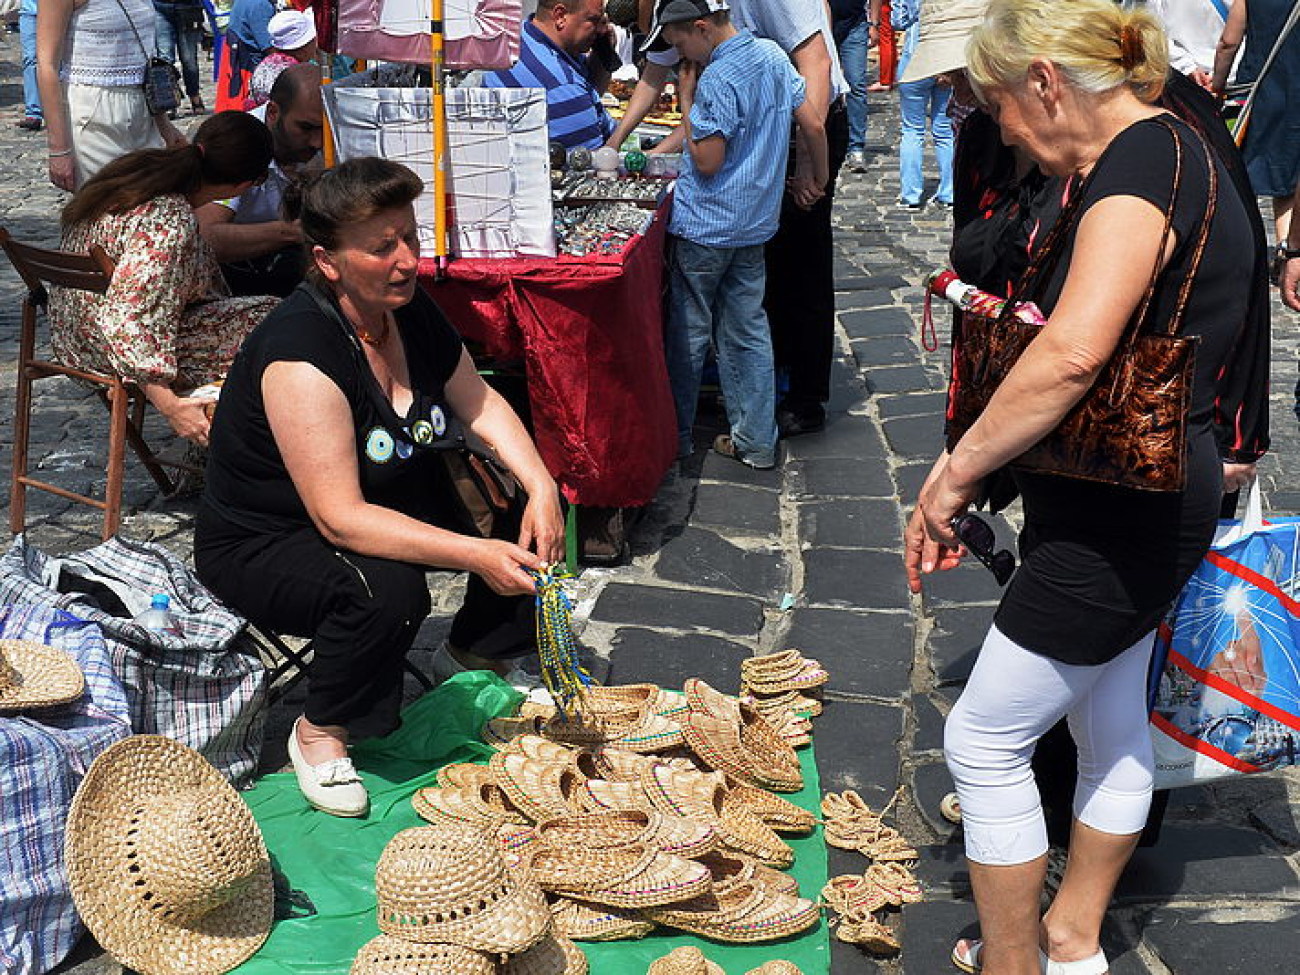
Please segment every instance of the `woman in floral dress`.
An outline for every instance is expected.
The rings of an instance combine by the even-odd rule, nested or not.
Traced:
[[[179,435],[206,446],[209,422],[202,402],[180,395],[223,378],[243,338],[279,301],[272,297],[230,297],[214,256],[199,234],[193,209],[213,200],[237,196],[265,177],[272,155],[271,136],[261,121],[234,111],[215,114],[198,129],[193,146],[138,151],[113,162],[85,185],[63,210],[63,249],[82,253],[97,244],[117,265],[106,294],[51,287],[49,306],[54,353],[60,361],[93,371],[116,374],[137,384]]]

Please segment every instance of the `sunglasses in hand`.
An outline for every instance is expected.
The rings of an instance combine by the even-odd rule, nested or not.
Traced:
[[[967,512],[953,519],[951,524],[954,532],[964,547],[982,563],[994,576],[1000,585],[1006,585],[1014,572],[1016,563],[1013,553],[1006,549],[995,550],[996,538],[994,531],[987,521],[975,513]]]

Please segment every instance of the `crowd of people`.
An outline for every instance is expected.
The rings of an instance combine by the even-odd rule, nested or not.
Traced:
[[[952,216],[951,262],[961,280],[1000,298],[1034,302],[1044,319],[963,425],[952,420],[975,383],[953,377],[947,436],[904,533],[906,572],[911,589],[985,545],[969,509],[1021,497],[1025,514],[1017,567],[946,731],[945,752],[957,791],[982,937],[954,946],[957,967],[990,975],[1103,975],[1100,927],[1117,880],[1152,815],[1152,766],[1144,693],[1155,628],[1209,546],[1217,519],[1268,448],[1269,271],[1289,306],[1300,311],[1300,227],[1290,219],[1300,177],[1300,134],[1285,107],[1300,68],[1300,36],[1285,0],[1127,4],[1080,0],[640,0],[627,19],[639,76],[620,120],[601,97],[621,60],[603,0],[539,0],[523,26],[518,64],[483,76],[484,86],[546,89],[549,138],[567,149],[621,148],[673,83],[682,125],[651,151],[683,154],[668,231],[665,348],[682,458],[690,457],[703,368],[714,352],[729,425],[710,449],[756,469],[776,466],[782,440],[824,429],[835,340],[832,217],[837,179],[866,165],[869,90],[898,93],[899,208],[926,207],[923,152],[929,134],[940,179],[927,205]],[[214,113],[187,139],[142,84],[154,53],[178,58],[191,113],[205,114],[196,72],[197,8],[180,0],[44,0],[23,9],[25,129],[46,131],[50,181],[73,194],[61,215],[65,249],[102,248],[116,265],[108,294],[53,289],[49,309],[59,358],[134,381],[178,435],[210,449],[195,542],[198,574],[219,597],[255,623],[314,640],[307,700],[288,747],[304,796],[325,813],[363,815],[369,799],[347,756],[349,740],[396,727],[403,659],[430,608],[426,569],[468,570],[471,582],[438,661],[440,673],[490,668],[527,692],[536,686],[515,664],[533,649],[532,574],[562,556],[563,514],[558,489],[515,411],[480,378],[454,327],[418,286],[417,177],[398,163],[364,157],[321,171],[322,80],[313,16],[263,0],[237,0],[230,16]],[[1075,420],[1097,400],[1116,410],[1116,375],[1145,331],[1181,337],[1188,348],[1175,433],[1120,445]],[[487,442],[519,487],[518,501],[484,532],[455,505],[445,456],[470,436]],[[1077,742],[1078,784],[1043,770],[1033,760],[1038,743],[1056,734]],[[1038,913],[1049,841],[1069,844],[1069,867],[1050,911]],[[1085,461],[1163,469],[1159,486],[1117,483],[1081,469]],[[1246,93],[1236,142],[1222,121],[1221,101]],[[954,362],[986,352],[956,319]],[[1068,837],[1058,837],[1043,806],[1067,808]],[[219,409],[190,392],[223,381]],[[1273,198],[1272,228],[1260,219],[1257,196]]]

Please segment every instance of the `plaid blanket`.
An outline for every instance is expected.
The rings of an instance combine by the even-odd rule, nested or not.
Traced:
[[[65,819],[77,786],[94,758],[111,744],[130,735],[126,696],[98,627],[47,604],[0,606],[0,638],[40,641],[71,653],[83,670],[87,692],[75,703],[25,714],[0,716],[0,973],[42,973],[56,966],[75,945],[83,930],[73,905],[63,865]]]
[[[117,675],[126,691],[132,732],[165,735],[197,750],[237,787],[252,775],[261,750],[265,712],[265,671],[244,620],[217,601],[178,557],[159,545],[115,537],[90,550],[60,559],[51,558],[19,535],[0,560],[0,602],[54,606],[100,626]],[[159,593],[168,594],[182,637],[144,629],[131,621]]]

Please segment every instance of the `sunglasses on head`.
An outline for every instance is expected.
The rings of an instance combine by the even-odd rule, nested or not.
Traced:
[[[991,526],[979,515],[968,512],[953,519],[952,526],[954,532],[965,548],[981,562],[994,576],[1000,585],[1006,585],[1015,570],[1016,564],[1014,555],[1007,549],[995,550],[996,536]]]

